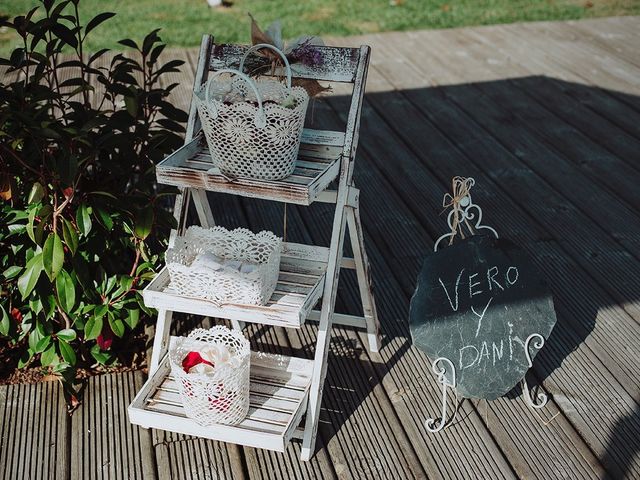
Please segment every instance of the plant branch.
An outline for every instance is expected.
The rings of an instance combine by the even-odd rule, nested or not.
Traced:
[[[40,172],[23,161],[14,151],[10,149],[4,144],[0,142],[0,148],[1,148],[22,166],[26,169],[30,171],[42,179],[43,176],[41,172]]]

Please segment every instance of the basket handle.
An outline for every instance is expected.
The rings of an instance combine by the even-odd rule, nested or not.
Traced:
[[[292,73],[290,64],[284,53],[279,49],[273,45],[264,43],[260,43],[253,46],[248,49],[243,56],[240,62],[239,69],[243,73],[244,65],[245,61],[250,54],[260,49],[265,48],[270,49],[278,54],[283,60],[285,66],[287,78],[287,88],[291,90],[292,80]]]
[[[238,76],[253,90],[258,103],[258,110],[254,119],[254,123],[257,128],[264,128],[267,122],[262,100],[254,81],[247,75],[239,71],[231,69],[221,69],[214,72],[207,82],[205,90],[205,100],[210,104],[209,107],[213,109],[217,117],[217,109],[210,100],[212,81],[218,76],[224,73],[227,73]]]

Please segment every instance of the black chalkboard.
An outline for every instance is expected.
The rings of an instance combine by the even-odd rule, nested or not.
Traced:
[[[448,358],[456,368],[456,389],[462,397],[493,399],[503,395],[513,388],[524,376],[529,367],[525,354],[524,343],[530,334],[537,333],[548,339],[556,320],[552,297],[547,285],[524,251],[508,240],[482,236],[475,236],[426,256],[410,306],[410,326],[413,343],[434,360],[439,357]],[[532,360],[538,350],[531,346],[529,350]],[[452,372],[446,371],[446,379],[451,382]]]

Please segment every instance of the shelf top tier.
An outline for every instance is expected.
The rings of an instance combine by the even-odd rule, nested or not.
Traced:
[[[249,413],[239,425],[222,425],[202,426],[186,416],[176,382],[171,375],[170,365],[166,357],[140,390],[128,408],[129,419],[133,424],[249,446],[283,452],[294,434],[306,409],[313,368],[313,361],[300,358],[252,352],[250,363]],[[172,337],[170,342],[174,342],[176,337]]]
[[[300,328],[323,293],[325,275],[328,261],[329,248],[284,242],[282,246],[279,277],[275,290],[267,305],[224,304],[219,306],[206,299],[183,296],[171,289],[169,273],[166,267],[162,269],[150,284],[143,290],[144,305],[154,308],[218,318],[273,325],[292,328]]]
[[[201,134],[166,158],[156,166],[156,175],[159,183],[180,187],[195,188],[244,196],[304,205],[310,205],[329,185],[339,175],[341,153],[344,143],[344,132],[304,129],[296,166],[292,175],[281,180],[261,180],[246,178],[231,180],[221,174],[218,168],[213,165],[206,142]]]

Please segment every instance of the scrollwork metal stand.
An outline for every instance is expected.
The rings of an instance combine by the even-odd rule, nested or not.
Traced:
[[[456,381],[456,372],[453,363],[448,359],[444,357],[438,357],[432,364],[432,371],[436,374],[438,383],[440,383],[442,387],[442,397],[441,416],[439,420],[432,418],[428,418],[425,422],[425,427],[430,433],[435,433],[443,429],[446,424],[454,421],[456,417],[458,408],[455,410],[453,418],[448,423],[446,418],[447,408],[447,388],[449,387],[455,391]],[[441,362],[446,363],[450,366],[452,373],[452,379],[450,383],[446,377],[446,368],[438,365]]]
[[[522,381],[522,388],[525,400],[530,407],[536,409],[541,409],[546,405],[548,398],[544,392],[538,392],[535,399],[532,398],[527,381],[525,376]],[[536,332],[527,337],[524,348],[525,348],[525,353],[529,368],[533,367],[530,352],[530,344],[534,346],[538,351],[544,346],[544,337]]]
[[[471,177],[466,178],[456,177],[454,180],[454,195],[446,193],[443,199],[443,207],[452,207],[447,217],[447,222],[451,230],[437,239],[434,245],[434,252],[437,251],[442,241],[448,238],[450,239],[459,233],[464,239],[463,229],[463,225],[467,226],[469,234],[473,235],[479,230],[487,230],[499,238],[497,231],[493,228],[486,225],[482,225],[482,210],[477,204],[473,203],[470,193],[471,187],[475,185],[475,180]],[[458,193],[462,188],[464,192],[463,196],[458,196]],[[475,222],[472,227],[471,222]]]

